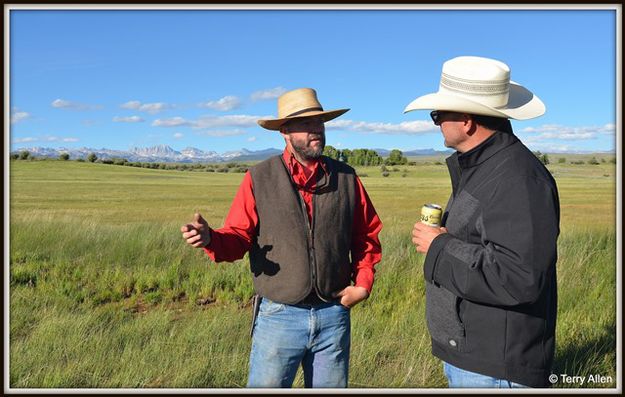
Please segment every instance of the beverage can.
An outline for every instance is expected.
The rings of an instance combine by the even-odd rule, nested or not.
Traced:
[[[421,210],[421,222],[427,225],[437,227],[441,227],[442,206],[435,204],[424,204]]]

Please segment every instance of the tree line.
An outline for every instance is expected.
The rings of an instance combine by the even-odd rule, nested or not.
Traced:
[[[369,149],[356,149],[352,150],[348,149],[339,150],[330,145],[325,147],[323,154],[326,156],[339,161],[345,162],[352,166],[367,166],[390,165],[407,165],[408,159],[404,157],[402,151],[395,149],[390,152],[388,159],[383,159],[375,150]]]

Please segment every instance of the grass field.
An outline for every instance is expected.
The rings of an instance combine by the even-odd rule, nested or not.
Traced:
[[[213,227],[220,227],[243,175],[144,169],[110,165],[48,160],[10,162],[10,388],[239,388],[246,384],[252,287],[248,262],[212,264],[202,252],[186,246],[180,235],[179,226],[191,220],[194,211],[200,211]],[[447,386],[440,362],[431,355],[424,314],[423,257],[415,252],[409,234],[423,202],[445,203],[451,190],[446,166],[429,162],[400,167],[384,179],[378,167],[358,170],[385,227],[382,232],[383,260],[378,266],[372,298],[352,310],[352,348],[349,386],[355,388],[439,388]],[[616,387],[616,286],[615,165],[608,162],[595,165],[550,164],[560,191],[562,216],[558,266],[559,306],[555,374],[610,376],[611,383],[559,384],[555,387]],[[303,387],[301,372],[296,379],[295,387]]]

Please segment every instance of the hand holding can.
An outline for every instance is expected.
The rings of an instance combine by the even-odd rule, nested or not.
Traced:
[[[442,207],[436,204],[426,204],[422,207],[420,221],[416,222],[413,228],[412,235],[412,241],[418,252],[426,254],[433,240],[441,233],[447,233],[447,230],[441,226]]]

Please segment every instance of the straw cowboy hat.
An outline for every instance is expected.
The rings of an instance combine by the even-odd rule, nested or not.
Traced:
[[[285,93],[278,98],[278,119],[265,119],[257,121],[260,126],[269,130],[279,130],[281,126],[290,120],[314,116],[320,117],[326,122],[340,116],[350,109],[341,109],[324,111],[317,97],[316,91],[310,88],[300,88]]]
[[[460,56],[447,61],[443,64],[442,73],[438,92],[425,95],[414,100],[405,108],[404,113],[415,110],[427,109],[453,111],[471,114],[517,119],[521,120],[535,118],[545,113],[545,105],[538,97],[522,86],[510,80],[510,69],[506,64],[493,59],[470,56]]]

